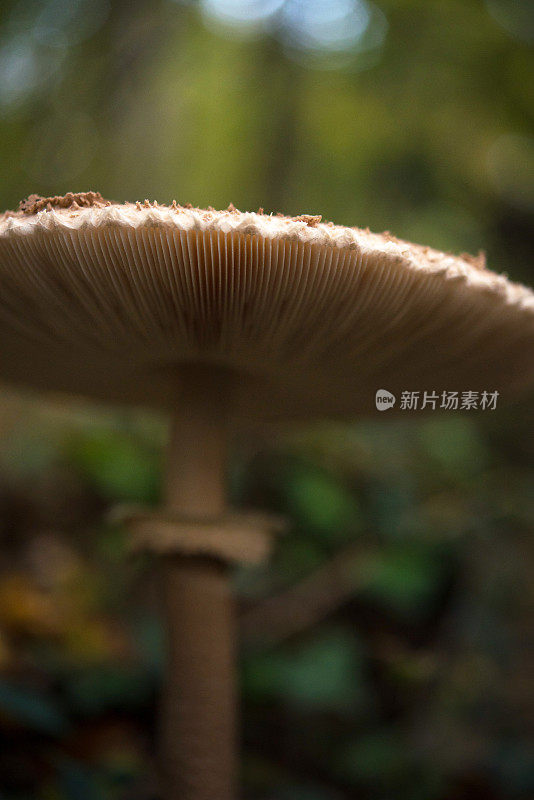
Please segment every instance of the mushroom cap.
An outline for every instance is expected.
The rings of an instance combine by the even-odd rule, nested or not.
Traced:
[[[30,197],[15,211],[0,216],[0,378],[15,384],[158,408],[173,408],[184,364],[208,364],[235,375],[237,414],[272,417],[337,417],[375,413],[375,391],[499,391],[504,399],[534,383],[534,293],[486,269],[481,258],[457,257],[366,230],[333,225],[313,216],[289,217],[240,212],[232,207],[223,211],[153,204],[113,204],[92,193],[55,198]]]

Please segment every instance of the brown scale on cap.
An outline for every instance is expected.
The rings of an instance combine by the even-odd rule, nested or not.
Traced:
[[[293,221],[297,221],[304,222],[310,227],[316,227],[322,220],[322,215],[310,215],[304,214],[293,218]]]
[[[30,216],[42,211],[50,211],[54,209],[63,209],[75,212],[84,208],[101,208],[117,204],[104,198],[99,192],[90,191],[88,192],[69,192],[62,196],[52,196],[46,197],[36,194],[32,194],[20,202],[16,212],[7,210],[0,217],[8,218],[17,216],[21,214]],[[384,231],[381,235],[386,240],[402,246],[407,245],[413,250],[418,252],[430,263],[440,259],[444,255],[454,257],[451,253],[441,254],[428,247],[405,243],[388,231]],[[292,216],[279,212],[271,216],[291,222],[300,222],[311,228],[316,228],[320,223],[326,227],[335,227],[332,221],[323,221],[322,215],[303,214]],[[461,252],[460,258],[474,268],[481,271],[487,271],[485,253],[481,250],[476,256]],[[205,209],[198,208],[189,203],[180,204],[174,199],[168,207],[174,211],[195,210],[209,217],[218,211],[210,205]],[[145,198],[144,202],[135,202],[135,208],[139,211],[152,208],[166,208],[156,202]],[[238,216],[242,213],[231,202],[223,212],[232,216]],[[260,217],[265,214],[264,209],[260,208],[257,212]],[[363,228],[363,233],[371,235],[369,228]]]
[[[99,207],[115,205],[112,201],[106,199],[98,192],[82,192],[76,193],[70,192],[62,196],[54,196],[46,197],[34,194],[21,201],[16,212],[6,211],[3,216],[12,216],[16,213],[32,215],[44,210],[50,211],[54,208],[69,209],[75,211],[80,208]],[[289,221],[305,223],[309,227],[314,228],[321,224],[334,228],[334,223],[327,221],[323,222],[322,215],[316,215],[304,214],[292,216],[279,212],[273,216]],[[188,203],[180,204],[174,199],[169,207],[176,211],[193,209],[214,214],[216,210],[212,205],[203,210]],[[478,256],[468,256],[462,253],[462,257],[472,265],[481,269],[485,267],[484,253],[479,253]],[[157,202],[145,199],[144,202],[136,201],[135,206],[137,210],[161,207]],[[235,215],[242,214],[231,202],[225,210],[228,214]],[[400,242],[397,238],[387,231],[383,234],[389,241]],[[257,213],[262,217],[265,213],[264,208],[260,208]],[[365,232],[370,233],[368,227]]]
[[[476,256],[471,254],[462,252],[460,255],[460,257],[476,268],[483,270],[487,269],[486,255],[484,251],[480,250]]]
[[[89,191],[76,193],[70,192],[62,196],[52,196],[46,197],[36,194],[32,194],[20,202],[17,211],[27,215],[32,215],[44,210],[50,211],[54,208],[60,208],[64,209],[86,207],[103,207],[112,205],[111,201],[106,199],[98,192]]]
[[[290,216],[278,211],[274,216],[291,222],[300,222],[304,223],[309,227],[316,228],[323,220],[322,215],[315,215],[303,214],[296,216]],[[195,210],[207,214],[217,213],[217,209],[212,206],[202,209],[189,203],[179,203],[174,199],[168,207],[174,211]],[[136,201],[135,204],[136,209],[140,211],[144,209],[160,207],[166,207],[145,198],[144,202]],[[239,215],[242,213],[231,201],[224,212],[230,215]],[[265,211],[263,207],[259,207],[257,214],[261,216],[265,215]],[[326,226],[333,227],[334,223],[330,222],[323,222]]]

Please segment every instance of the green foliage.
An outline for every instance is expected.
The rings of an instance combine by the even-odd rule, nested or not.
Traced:
[[[154,687],[153,677],[142,668],[131,665],[111,664],[97,664],[81,670],[73,670],[67,679],[65,688],[71,706],[77,713],[92,716],[117,707],[127,708],[141,705],[149,698]]]
[[[420,436],[423,447],[440,471],[440,477],[451,477],[468,479],[484,470],[488,462],[488,453],[477,429],[466,417],[456,417],[425,421],[420,428]]]
[[[401,800],[433,800],[441,795],[443,788],[439,779],[420,768],[408,743],[396,731],[387,732],[381,731],[363,734],[335,757],[335,769],[346,780],[351,780],[357,785],[363,784],[375,787],[376,797],[385,798],[393,796]]]
[[[245,665],[244,684],[246,693],[260,701],[276,698],[281,702],[300,709],[333,711],[349,717],[362,704],[362,653],[354,635],[341,629],[333,629],[315,637],[311,641],[286,647],[275,652],[250,657]]]
[[[339,544],[358,533],[362,524],[361,513],[356,498],[334,477],[302,463],[296,463],[286,473],[283,487],[287,509],[296,526],[321,540],[334,544]]]
[[[447,563],[442,553],[419,542],[384,547],[376,554],[366,559],[365,567],[364,590],[373,600],[385,605],[395,613],[408,618],[424,618],[432,610],[436,592],[441,588],[443,579],[447,574]]]
[[[120,502],[128,502],[153,505],[159,496],[160,484],[159,454],[136,441],[133,436],[110,430],[89,431],[74,437],[68,446],[67,454],[69,459],[105,497]]]

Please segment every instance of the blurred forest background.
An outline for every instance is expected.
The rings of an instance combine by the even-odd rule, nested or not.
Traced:
[[[14,207],[25,195],[96,189],[114,200],[154,200],[290,213],[318,213],[341,224],[367,226],[452,251],[487,252],[490,267],[533,284],[534,160],[534,12],[525,0],[0,0],[0,207]],[[248,434],[238,443],[230,471],[234,502],[285,514],[291,526],[268,567],[235,575],[241,611],[245,797],[249,800],[530,800],[534,795],[534,583],[534,451],[532,403],[507,404],[503,396],[495,412],[432,412],[424,421],[405,416],[279,433],[278,437]],[[112,410],[65,398],[36,398],[4,386],[0,395],[0,798],[4,800],[154,800],[153,733],[163,642],[149,563],[127,556],[127,534],[105,515],[117,502],[157,503],[165,420],[140,411]]]

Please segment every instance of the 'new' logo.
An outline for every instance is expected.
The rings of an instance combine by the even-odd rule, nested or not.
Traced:
[[[384,389],[380,389],[376,391],[375,400],[376,409],[382,411],[391,408],[395,405],[396,399],[394,395],[388,391]]]

